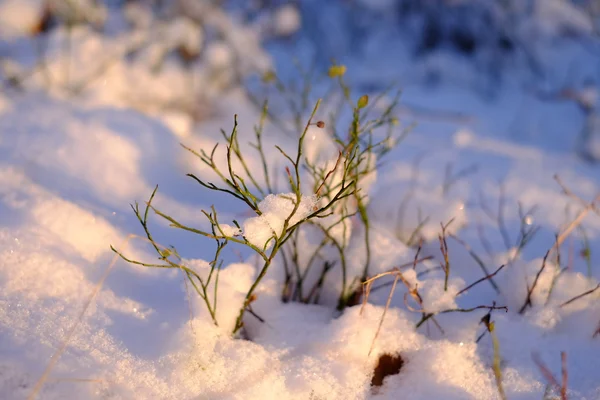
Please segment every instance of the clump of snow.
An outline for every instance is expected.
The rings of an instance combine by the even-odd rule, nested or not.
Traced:
[[[391,189],[387,188],[376,191],[372,197],[369,209],[374,220],[388,223],[397,238],[408,244],[416,245],[421,237],[426,241],[435,240],[441,232],[441,224],[445,225],[452,221],[447,228],[447,233],[456,233],[467,223],[468,219],[467,215],[468,211],[463,197],[460,192],[451,192],[445,194],[442,185],[436,185],[431,183],[423,184],[416,184],[404,181],[402,174],[396,174],[394,185]]]
[[[12,37],[16,37],[32,33],[42,14],[42,0],[5,0],[0,3],[0,37],[6,40]]]
[[[454,278],[449,281],[447,290],[444,289],[444,279],[429,279],[419,283],[414,287],[418,287],[418,289],[423,301],[423,308],[428,312],[438,312],[457,308],[456,299],[456,295],[465,285],[464,281],[459,278]]]
[[[289,36],[298,31],[301,25],[301,18],[300,13],[297,7],[291,4],[286,4],[276,9],[273,16],[274,22],[274,34],[278,36]]]
[[[165,34],[165,38],[169,47],[176,47],[180,46],[191,54],[198,54],[202,48],[204,34],[199,24],[195,23],[188,18],[178,17],[169,23]]]
[[[264,323],[248,318],[247,323],[253,342],[237,341],[217,333],[216,329],[197,319],[193,321],[192,327],[183,326],[177,343],[182,343],[176,355],[170,356],[170,363],[176,366],[171,377],[179,382],[176,388],[185,387],[200,396],[214,397],[234,393],[242,398],[308,398],[314,396],[331,399],[366,398],[372,397],[370,385],[371,378],[378,356],[383,353],[400,354],[406,361],[399,374],[387,377],[377,397],[392,398],[401,390],[412,398],[436,398],[463,399],[465,395],[477,398],[494,398],[496,390],[492,375],[477,356],[475,343],[452,343],[447,341],[433,342],[415,331],[405,313],[396,309],[389,310],[371,356],[368,355],[383,308],[367,305],[361,314],[360,307],[348,308],[339,319],[330,320],[328,311],[322,307],[280,303],[273,301],[261,303],[257,301],[254,311],[268,320]],[[427,379],[433,379],[443,385],[427,385]],[[305,321],[296,330],[296,321]]]
[[[163,112],[162,119],[165,123],[171,130],[174,134],[181,138],[188,138],[193,128],[193,124],[188,115],[180,111],[175,110],[170,112]]]
[[[316,210],[318,200],[315,195],[307,196],[301,196],[300,202],[296,209],[296,194],[292,193],[284,194],[271,194],[267,196],[257,205],[262,215],[247,219],[243,224],[242,230],[245,238],[253,245],[261,249],[269,248],[272,244],[271,239],[286,234],[283,230],[287,220],[287,227],[290,227],[307,217]]]
[[[216,41],[209,44],[206,48],[206,58],[209,64],[214,68],[222,68],[230,65],[233,60],[234,56],[229,46],[224,42],[220,41]]]
[[[222,233],[225,236],[236,236],[241,234],[242,232],[238,227],[226,224],[219,224],[218,229],[218,231]]]
[[[243,225],[243,233],[246,240],[253,245],[261,249],[268,249],[272,244],[271,240],[275,237],[276,233],[265,219],[260,217],[254,217],[245,221]]]
[[[465,147],[472,143],[474,139],[474,135],[470,130],[466,129],[460,129],[455,133],[453,137],[455,145],[458,147]]]
[[[331,238],[332,239],[339,243],[344,247],[348,244],[352,235],[353,229],[353,219],[347,218],[342,219],[341,215],[334,214],[330,214],[323,218],[320,218],[315,221],[315,223],[323,227]]]
[[[531,312],[531,323],[539,327],[543,330],[547,330],[549,331],[555,328],[561,320],[561,315],[560,311],[556,308],[552,307],[544,307],[544,308]]]
[[[47,2],[50,10],[61,19],[64,21],[79,22],[87,22],[100,27],[106,19],[107,15],[107,11],[104,5],[93,0],[81,0],[78,2],[76,7],[69,3],[61,0],[50,0]]]
[[[124,6],[124,16],[126,20],[136,28],[141,29],[149,29],[154,19],[151,9],[147,3],[139,2],[127,2]]]
[[[498,280],[505,298],[506,304],[510,309],[519,310],[523,304],[527,296],[527,287],[532,285],[536,275],[541,268],[543,262],[541,258],[529,261],[530,262],[518,261],[509,266],[511,272],[502,275]],[[540,305],[545,304],[555,274],[557,270],[556,265],[552,262],[547,260],[546,265],[544,270],[537,281],[536,290],[533,292],[532,301],[534,305]]]
[[[309,164],[313,165],[321,163],[328,162],[336,156],[336,145],[332,137],[328,134],[326,130],[313,125],[308,127],[303,143],[303,154]]]

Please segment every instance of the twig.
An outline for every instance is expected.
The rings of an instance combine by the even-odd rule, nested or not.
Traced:
[[[449,309],[433,313],[429,313],[425,314],[421,320],[417,323],[416,328],[418,328],[425,322],[436,315],[441,314],[458,312],[463,313],[471,312],[479,309],[498,310],[502,309],[508,312],[508,307],[504,306],[499,307],[494,305],[491,306],[481,305],[476,307],[468,308],[461,308]]]
[[[337,169],[339,164],[342,157],[342,152],[340,151],[338,155],[338,157],[334,166],[324,177],[322,182],[318,188],[316,189],[315,194],[319,196],[322,188],[325,184],[327,180]]]
[[[450,233],[449,236],[465,247],[465,248],[481,269],[484,272],[485,276],[491,275],[487,268],[481,259],[472,249],[469,244],[454,234]],[[492,278],[488,279],[488,280],[496,292],[500,295],[500,290],[498,286]]]
[[[443,262],[441,265],[444,271],[445,276],[444,277],[444,291],[447,291],[450,272],[450,263],[449,258],[448,247],[446,237],[447,237],[446,230],[450,224],[454,221],[454,217],[445,225],[440,223],[442,231],[438,237],[440,244],[440,250],[442,254],[443,258]]]
[[[371,343],[370,349],[369,350],[368,355],[369,357],[371,353],[375,344],[375,342],[379,334],[382,325],[386,314],[391,302],[396,286],[397,283],[400,278],[400,273],[396,274],[396,275],[394,280],[388,297],[386,303],[384,310],[381,317],[374,337]]]
[[[550,253],[549,249],[544,256],[541,268],[538,271],[534,279],[534,281],[531,287],[528,287],[528,290],[525,302],[519,311],[519,314],[523,314],[528,306],[532,306],[532,300],[531,298],[539,279],[546,266],[548,257]]]
[[[447,195],[451,186],[463,178],[469,175],[478,171],[479,167],[476,163],[463,169],[459,171],[452,177],[452,163],[448,163],[445,170],[444,183],[443,181],[442,192],[444,197]]]
[[[423,242],[422,238],[419,242],[417,250],[415,254],[414,260],[413,263],[413,270],[416,270],[416,267],[418,263],[418,258],[421,251],[422,249]]]
[[[600,289],[600,285],[599,283],[596,287],[581,294],[576,296],[565,302],[560,305],[559,307],[563,307],[574,302],[575,301],[581,298],[593,293],[599,289]]]
[[[586,207],[590,204],[570,190],[562,181],[561,179],[558,175],[554,175],[554,178],[559,185],[563,191],[564,194],[570,197],[580,203],[582,206]],[[594,203],[598,200],[595,201],[591,203],[591,208],[596,214],[600,215],[600,208]]]
[[[584,218],[589,212],[595,208],[595,203],[600,200],[600,194],[598,194],[584,209],[580,211],[576,218],[571,223],[559,236],[554,247],[551,249],[555,249],[563,243],[565,239],[569,236],[571,232],[581,224]]]
[[[497,270],[490,274],[478,280],[459,291],[456,295],[456,297],[467,291],[478,284],[486,280],[488,280],[495,276],[498,273],[506,266],[506,264],[502,264]]]
[[[533,292],[541,274],[545,268],[547,260],[552,251],[556,251],[573,230],[579,226],[587,214],[592,208],[595,202],[600,199],[600,193],[594,200],[585,207],[561,234],[557,238],[554,245],[549,249],[544,257],[542,266],[536,275],[532,287],[528,289],[528,293],[525,302],[519,311],[520,314],[523,314],[527,307],[532,305],[531,298]]]
[[[373,280],[377,279],[386,275],[390,275],[396,273],[398,269],[400,269],[415,265],[423,262],[429,260],[433,259],[433,256],[425,256],[427,257],[420,258],[408,263],[403,264],[388,271],[377,275],[368,280]],[[393,283],[387,282],[374,287],[370,289],[370,293],[376,291],[384,287],[390,286]],[[437,270],[441,267],[436,267]]]

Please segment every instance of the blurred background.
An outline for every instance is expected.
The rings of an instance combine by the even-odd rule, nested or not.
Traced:
[[[39,91],[137,109],[148,114],[159,115],[178,136],[190,135],[197,123],[220,114],[232,114],[226,105],[216,105],[224,94],[241,90],[258,106],[266,95],[264,74],[276,72],[277,79],[300,94],[307,79],[317,89],[310,92],[315,99],[325,91],[319,80],[333,62],[346,65],[348,83],[360,93],[380,92],[392,85],[402,90],[402,119],[418,121],[417,131],[455,131],[458,126],[477,126],[478,134],[489,135],[561,153],[577,154],[580,159],[594,163],[600,158],[597,90],[600,79],[600,0],[324,0],[287,1],[129,0],[0,0],[0,77],[3,91]]]

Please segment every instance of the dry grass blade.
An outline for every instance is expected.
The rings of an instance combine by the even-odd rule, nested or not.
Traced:
[[[374,277],[369,279],[363,283],[371,282],[371,283],[375,280],[384,276],[392,274],[399,269],[406,268],[410,266],[414,266],[425,261],[433,259],[433,256],[427,256],[422,258],[414,260],[413,262],[406,263],[399,266],[389,271],[379,274]],[[370,289],[369,293],[370,293],[391,285],[393,282],[387,282],[379,285],[375,287]],[[435,267],[435,270],[441,269],[441,267],[437,266],[439,267]]]
[[[493,370],[494,374],[499,395],[502,400],[506,400],[507,398],[504,390],[502,372],[501,366],[500,347],[499,341],[497,336],[495,332],[495,326],[494,322],[490,322],[486,324],[491,336],[493,345]]]
[[[396,285],[401,275],[399,272],[398,272],[395,278],[387,300],[386,303],[384,310],[381,317],[374,337],[371,343],[370,348],[368,354],[368,356],[370,356],[374,347],[377,338],[379,334],[386,314],[391,302]]]
[[[570,190],[562,181],[558,175],[554,175],[554,178],[561,188],[564,194],[579,202],[581,206],[587,207],[588,203],[583,199]],[[600,215],[600,208],[595,204],[598,200],[598,196],[590,205],[592,210],[597,214]]]
[[[116,253],[110,262],[101,278],[90,294],[81,311],[76,319],[76,321],[66,334],[64,340],[51,357],[42,375],[38,380],[27,399],[30,400],[34,400],[39,393],[52,370],[66,349],[75,331],[82,321],[85,314],[100,291],[104,283],[119,257]],[[122,247],[126,246],[132,238],[138,236],[131,234],[126,237],[121,246]]]
[[[372,353],[376,340],[379,335],[384,319],[391,302],[398,280],[401,280],[418,303],[422,306],[422,300],[417,291],[416,288],[412,289],[408,281],[399,270],[401,268],[410,266],[414,267],[419,263],[432,257],[426,257],[418,260],[418,256],[420,252],[420,247],[412,262],[404,264],[389,271],[377,275],[363,282],[364,290],[364,295],[360,313],[361,316],[368,300],[373,282],[380,278],[389,275],[395,275],[395,277],[387,299],[385,307],[380,320],[374,337],[370,347],[368,355]],[[443,331],[438,325],[439,329]]]

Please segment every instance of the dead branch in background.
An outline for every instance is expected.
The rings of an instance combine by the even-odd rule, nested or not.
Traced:
[[[565,352],[561,350],[561,371],[562,379],[560,383],[540,358],[539,354],[535,353],[532,354],[533,361],[538,367],[540,371],[549,384],[555,388],[559,392],[561,396],[561,400],[567,400],[567,387],[568,379],[567,360],[567,356]]]

